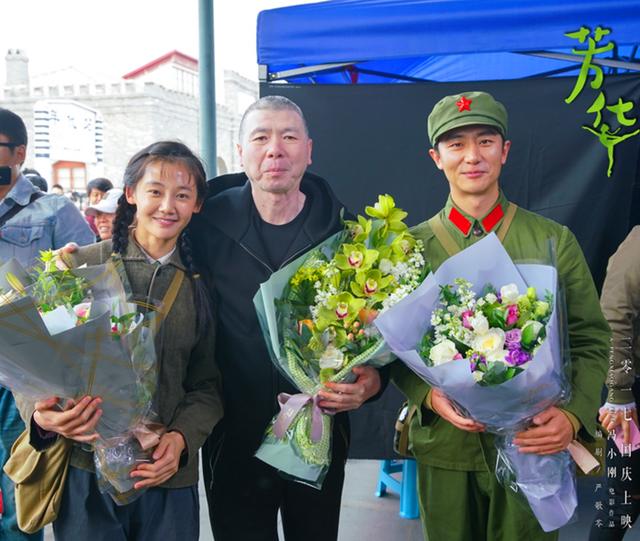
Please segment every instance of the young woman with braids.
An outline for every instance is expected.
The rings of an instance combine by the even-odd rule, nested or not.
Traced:
[[[134,489],[147,489],[137,500],[122,506],[117,506],[109,496],[99,492],[91,454],[86,446],[98,438],[95,428],[101,413],[101,397],[86,396],[61,411],[56,408],[57,398],[37,402],[32,419],[32,444],[44,447],[58,435],[74,440],[70,469],[59,515],[53,526],[56,539],[61,541],[84,539],[116,541],[147,540],[198,540],[199,520],[197,485],[198,473],[198,451],[222,414],[218,372],[213,357],[213,331],[209,297],[193,263],[187,227],[193,214],[199,211],[206,193],[206,176],[201,163],[185,145],[175,142],[157,142],[138,152],[130,161],[124,174],[124,194],[118,202],[112,240],[81,248],[61,256],[70,266],[101,263],[113,256],[122,259],[134,295],[142,295],[155,300],[163,298],[176,272],[183,270],[185,276],[176,298],[156,337],[156,348],[159,371],[155,408],[166,430],[152,456],[152,462],[139,464],[130,476],[137,479]]]

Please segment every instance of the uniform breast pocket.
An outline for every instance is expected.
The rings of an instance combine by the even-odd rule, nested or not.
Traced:
[[[40,250],[44,250],[51,247],[51,243],[47,235],[47,225],[43,224],[26,226],[14,225],[6,225],[0,228],[0,240],[2,244],[0,251],[0,256],[4,261],[14,256],[22,265],[31,266],[39,255]]]

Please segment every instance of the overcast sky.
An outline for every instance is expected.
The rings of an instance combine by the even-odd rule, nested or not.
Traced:
[[[9,48],[27,50],[31,76],[73,66],[86,73],[101,78],[117,78],[174,49],[198,57],[198,0],[4,0],[3,5],[2,28],[0,32],[0,52],[2,56],[2,68],[0,72],[0,85],[5,81],[4,56]],[[215,46],[217,79],[221,79],[223,69],[233,69],[257,81],[256,46],[255,38],[257,13],[262,10],[289,5],[309,3],[313,0],[214,0]]]

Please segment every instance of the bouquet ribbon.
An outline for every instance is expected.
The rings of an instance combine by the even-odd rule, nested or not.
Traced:
[[[600,465],[599,463],[583,445],[576,440],[573,440],[567,448],[574,461],[583,472],[583,473],[587,474]]]
[[[143,450],[148,450],[158,445],[162,436],[166,432],[166,428],[161,423],[146,423],[144,424],[140,424],[135,426],[132,431],[135,438],[138,442]]]
[[[278,394],[278,402],[281,409],[273,426],[273,431],[277,438],[282,439],[292,422],[303,407],[310,403],[312,404],[311,439],[314,443],[320,442],[322,436],[323,429],[322,422],[322,413],[318,405],[318,397],[303,393],[292,395],[285,393]]]

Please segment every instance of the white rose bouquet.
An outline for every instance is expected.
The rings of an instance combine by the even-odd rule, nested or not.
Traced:
[[[503,483],[524,496],[545,532],[557,529],[570,521],[577,504],[573,464],[567,451],[550,455],[522,454],[512,443],[514,434],[528,427],[533,417],[550,407],[568,401],[570,391],[561,341],[565,336],[560,324],[556,269],[552,265],[540,264],[515,265],[495,235],[491,235],[448,259],[412,293],[376,320],[376,325],[394,353],[421,378],[444,393],[457,407],[461,414],[485,425],[486,431],[498,436],[495,441],[498,452],[496,474]],[[503,284],[499,291],[491,287],[483,289],[484,284]],[[548,291],[544,299],[537,298],[538,291]]]
[[[528,367],[546,336],[545,327],[551,316],[553,294],[547,290],[545,300],[539,300],[535,287],[529,287],[525,294],[520,294],[517,284],[511,283],[501,287],[498,292],[491,284],[484,285],[484,294],[478,297],[469,281],[459,278],[452,284],[441,286],[439,306],[431,315],[431,326],[421,340],[419,353],[429,367],[465,358],[468,362],[473,379],[480,385],[496,385],[512,379]]]

